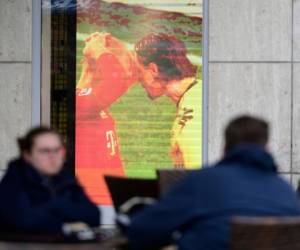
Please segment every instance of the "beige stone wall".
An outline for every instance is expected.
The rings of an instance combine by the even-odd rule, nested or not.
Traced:
[[[0,170],[5,169],[7,161],[16,154],[17,150],[15,140],[15,138],[26,130],[31,125],[31,40],[32,0],[1,0],[0,3],[0,144]]]
[[[254,114],[267,118],[272,124],[272,138],[270,148],[275,153],[283,176],[296,184],[300,176],[300,11],[300,0],[209,0],[209,111],[208,118],[209,158],[211,162],[220,157],[222,152],[222,143],[221,136],[224,125],[233,117],[239,114],[248,113]],[[31,80],[32,0],[0,0],[0,135],[1,142],[0,151],[0,169],[5,168],[5,162],[17,152],[14,138],[28,128],[31,123]]]
[[[221,133],[224,126],[234,116],[245,113],[254,114],[265,118],[272,123],[272,137],[270,145],[270,149],[276,154],[276,158],[280,166],[280,170],[284,177],[296,184],[300,176],[300,132],[300,79],[300,21],[300,0],[209,0],[209,136],[209,158],[212,162],[220,156],[222,146]]]

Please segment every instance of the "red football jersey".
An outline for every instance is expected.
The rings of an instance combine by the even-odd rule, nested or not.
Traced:
[[[129,86],[125,71],[115,56],[105,52],[97,61],[97,68],[100,78],[99,83],[95,83],[91,86],[77,91],[76,96],[76,144],[75,148],[76,158],[76,175],[91,199],[98,204],[111,204],[109,193],[103,179],[103,175],[107,174],[123,176],[124,172],[114,120],[108,110],[109,106],[113,103],[126,92]]]

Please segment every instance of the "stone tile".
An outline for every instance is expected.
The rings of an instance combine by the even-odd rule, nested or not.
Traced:
[[[31,13],[32,1],[30,0],[1,0],[0,3],[0,61],[31,61],[31,29],[32,11]]]
[[[292,0],[210,0],[209,15],[209,56],[210,61],[291,61],[292,25]]]
[[[223,131],[224,127],[230,120],[238,115],[246,114],[250,114],[265,118],[271,123],[271,133],[270,150],[275,153],[282,172],[289,172],[291,163],[290,161],[291,155],[291,64],[282,63],[284,64],[277,63],[271,64],[257,63],[242,64],[230,63],[211,63],[209,67],[209,113],[208,130],[209,144],[208,146],[210,162],[214,161],[222,155],[223,139]]]
[[[16,141],[15,143],[16,137],[21,135],[26,130],[30,127],[31,121],[31,64],[8,64],[0,63],[0,98],[1,102],[0,109],[0,115],[1,119],[0,128],[1,148],[0,153],[0,169],[5,169],[7,160],[14,156],[17,152]]]
[[[293,129],[292,133],[293,137],[293,153],[292,157],[293,161],[292,164],[292,168],[293,172],[299,172],[300,174],[300,105],[299,101],[300,91],[300,65],[299,63],[295,63],[293,67],[293,97],[293,115],[292,113],[293,119]]]
[[[300,61],[300,14],[299,16],[300,10],[300,0],[293,0],[294,5],[293,8],[294,13],[293,16],[293,53],[293,57],[294,61]]]

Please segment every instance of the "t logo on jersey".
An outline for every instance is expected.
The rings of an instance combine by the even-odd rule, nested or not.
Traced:
[[[92,91],[92,88],[84,88],[83,90],[82,88],[78,94],[78,96],[83,96],[90,95]]]
[[[112,156],[116,154],[117,142],[116,138],[115,137],[114,132],[111,130],[110,130],[106,132],[107,146],[107,148],[111,149],[110,155]]]

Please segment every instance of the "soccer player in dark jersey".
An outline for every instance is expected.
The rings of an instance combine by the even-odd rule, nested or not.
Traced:
[[[180,168],[200,168],[202,161],[202,80],[197,73],[197,66],[192,64],[187,55],[187,50],[184,43],[174,36],[161,33],[151,33],[139,41],[135,46],[136,56],[140,64],[141,78],[141,83],[151,99],[154,99],[163,95],[167,96],[176,104],[177,108],[176,117],[172,128],[171,145],[171,156],[175,167]]]

